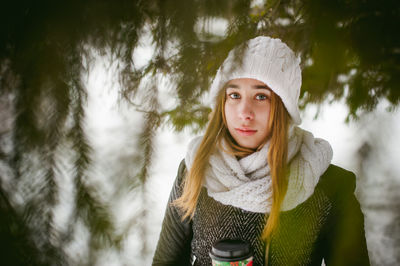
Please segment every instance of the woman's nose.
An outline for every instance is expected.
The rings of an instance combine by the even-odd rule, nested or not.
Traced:
[[[240,107],[239,114],[240,119],[245,120],[253,120],[254,118],[254,114],[251,102],[248,100],[243,100],[241,103]]]

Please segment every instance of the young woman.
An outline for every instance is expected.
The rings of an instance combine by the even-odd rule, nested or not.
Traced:
[[[204,136],[195,139],[190,143],[185,160],[181,163],[175,183],[172,189],[156,251],[153,260],[153,265],[212,265],[209,253],[213,244],[222,238],[241,239],[250,243],[254,258],[254,265],[320,265],[324,259],[326,265],[370,265],[364,231],[364,217],[354,193],[355,187],[355,177],[353,173],[331,164],[332,150],[328,142],[314,137],[311,133],[298,127],[301,121],[298,108],[298,101],[301,84],[301,72],[298,59],[290,48],[278,39],[261,36],[250,40],[243,45],[231,51],[217,73],[210,90],[214,105],[210,120]]]

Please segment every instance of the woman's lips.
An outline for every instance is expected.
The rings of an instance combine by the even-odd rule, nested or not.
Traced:
[[[250,128],[235,128],[235,129],[240,135],[245,136],[249,136],[253,135],[258,131]]]

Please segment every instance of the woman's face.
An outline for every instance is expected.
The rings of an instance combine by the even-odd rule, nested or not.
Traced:
[[[229,132],[238,145],[243,147],[253,149],[257,148],[262,144],[269,133],[268,124],[269,120],[271,91],[264,83],[254,79],[246,78],[241,78],[239,79],[233,79],[227,83],[225,108],[224,108],[227,125]]]

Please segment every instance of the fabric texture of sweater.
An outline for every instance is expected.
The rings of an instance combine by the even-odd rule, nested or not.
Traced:
[[[369,260],[364,231],[364,217],[358,201],[354,195],[355,185],[355,174],[331,164],[320,178],[312,195],[305,201],[293,209],[281,212],[279,228],[272,238],[268,256],[268,265],[321,265],[323,259],[326,265],[369,265]],[[185,177],[186,169],[184,161],[182,161],[173,188],[171,192],[155,254],[153,260],[153,265],[211,265],[209,254],[212,244],[223,238],[240,238],[250,243],[254,257],[254,265],[265,265],[265,245],[260,236],[268,218],[268,214],[252,212],[218,202],[208,196],[206,188],[202,188],[193,219],[181,221],[181,211],[170,204],[182,194],[182,182]]]

